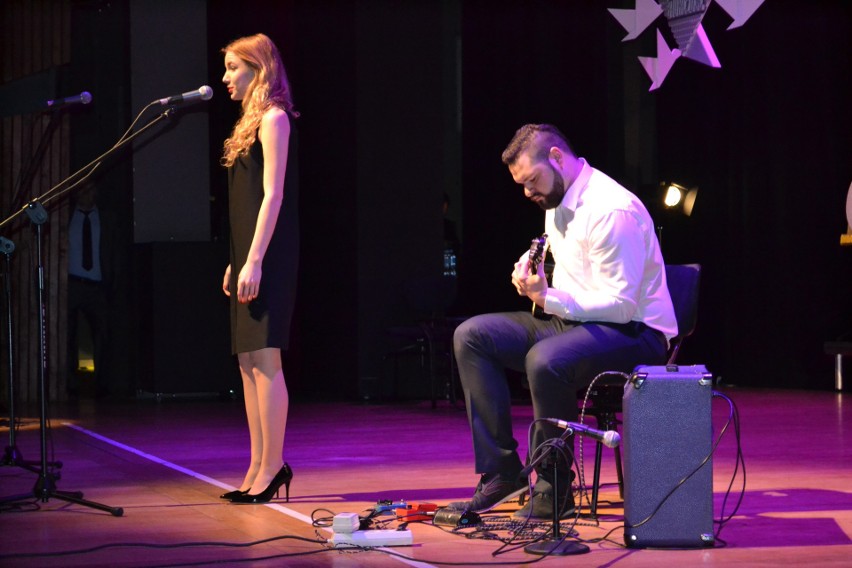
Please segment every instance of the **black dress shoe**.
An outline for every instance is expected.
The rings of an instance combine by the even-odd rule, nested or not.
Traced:
[[[506,475],[498,473],[482,474],[473,497],[470,501],[452,502],[447,507],[451,509],[470,511],[481,513],[489,511],[502,504],[512,499],[524,496],[529,489],[528,480],[519,477],[518,473]]]
[[[552,520],[554,512],[554,494],[552,485],[540,476],[534,486],[532,498],[526,505],[513,513],[512,517],[519,520],[542,521]],[[557,512],[558,518],[563,519],[576,516],[576,509],[571,484],[571,478],[566,477],[560,484],[559,508]]]

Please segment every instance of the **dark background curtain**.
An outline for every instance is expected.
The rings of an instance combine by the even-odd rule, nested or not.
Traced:
[[[165,38],[162,49],[138,52],[128,34],[157,30],[156,10],[168,19],[170,2],[124,2],[70,1],[58,4],[66,11],[54,26],[37,20],[56,3],[4,2],[1,11],[4,32],[27,24],[40,41],[65,46],[68,54],[44,66],[20,67],[20,58],[35,50],[20,33],[3,33],[2,191],[5,201],[28,144],[19,127],[36,109],[8,101],[37,101],[89,89],[96,96],[91,108],[73,114],[69,133],[53,143],[66,145],[69,172],[105,149],[140,109],[132,102],[134,61],[207,55],[206,82],[217,92],[210,102],[183,113],[208,115],[209,140],[197,140],[209,149],[204,179],[209,179],[210,203],[186,214],[209,216],[212,274],[224,269],[215,248],[227,238],[225,172],[217,165],[221,146],[238,114],[221,85],[221,48],[237,36],[264,31],[281,47],[300,112],[303,247],[295,338],[287,360],[288,381],[293,395],[356,398],[365,379],[377,378],[387,392],[391,389],[385,355],[393,346],[384,329],[417,317],[402,291],[406,281],[441,274],[442,242],[441,201],[446,192],[462,243],[455,314],[525,308],[508,283],[512,263],[542,229],[542,212],[525,200],[498,157],[516,128],[527,122],[552,122],[566,133],[581,156],[639,194],[662,228],[664,254],[669,263],[698,262],[704,266],[698,330],[681,355],[682,363],[704,363],[727,384],[766,387],[831,388],[833,360],[822,352],[822,343],[852,329],[848,284],[852,251],[839,247],[839,235],[846,230],[844,204],[850,181],[850,8],[847,2],[768,0],[742,28],[725,31],[731,20],[718,6],[711,5],[703,25],[723,67],[714,69],[681,58],[660,88],[654,92],[636,57],[655,55],[655,27],[669,35],[662,17],[635,41],[622,43],[625,32],[606,9],[633,7],[631,1],[297,1],[198,2],[207,17],[189,23],[207,42]],[[110,207],[124,215],[129,280],[144,284],[152,268],[138,251],[161,243],[133,243],[133,156],[128,153],[115,159],[104,183],[113,185]],[[221,319],[194,325],[199,351],[177,352],[167,367],[177,376],[201,375],[199,384],[238,386],[230,366],[218,365],[224,377],[213,380],[192,365],[220,347]],[[140,286],[132,287],[118,331],[128,383],[149,381],[138,372],[154,356],[131,311]],[[658,183],[664,180],[700,187],[694,214],[687,219],[659,208]],[[143,334],[162,337],[178,306],[163,306]],[[207,267],[174,276],[178,289],[194,289]],[[221,299],[198,299],[194,312],[219,313]],[[62,304],[53,305],[55,345],[62,345]],[[171,96],[173,75],[145,88]],[[167,145],[179,122],[146,143]],[[183,164],[177,158],[161,165],[163,180]],[[60,238],[50,251],[59,274],[63,252]],[[47,87],[31,78],[45,70],[56,74]],[[32,350],[22,348],[17,361],[32,369]],[[61,392],[61,364],[53,364],[54,383]],[[195,73],[178,92],[197,88]],[[144,5],[145,27],[134,19]],[[172,379],[172,389],[189,388]]]

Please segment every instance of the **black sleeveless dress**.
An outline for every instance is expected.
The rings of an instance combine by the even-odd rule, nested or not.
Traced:
[[[258,215],[263,196],[263,152],[259,137],[246,155],[241,155],[229,169],[229,206],[231,283],[230,308],[232,354],[248,352],[270,347],[287,350],[295,301],[299,249],[297,136],[292,116],[290,116],[290,132],[283,200],[272,237],[262,263],[262,276],[257,298],[247,304],[240,304],[237,299],[237,279],[245,263],[254,235]]]

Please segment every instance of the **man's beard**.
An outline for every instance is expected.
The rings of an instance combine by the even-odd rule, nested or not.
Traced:
[[[542,201],[538,203],[541,209],[546,210],[553,209],[560,205],[564,197],[565,193],[564,181],[561,176],[552,165],[548,164],[553,174],[554,178],[551,186],[551,190],[549,194],[544,196]]]

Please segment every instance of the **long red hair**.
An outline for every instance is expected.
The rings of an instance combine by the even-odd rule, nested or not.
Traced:
[[[255,73],[255,77],[249,85],[245,96],[242,101],[242,109],[240,117],[236,123],[230,137],[225,141],[222,162],[226,167],[230,167],[240,154],[246,154],[255,141],[263,114],[272,106],[276,106],[286,111],[293,117],[297,117],[287,76],[279,51],[269,37],[263,34],[256,34],[235,40],[222,49],[222,54],[231,52],[245,62]]]

